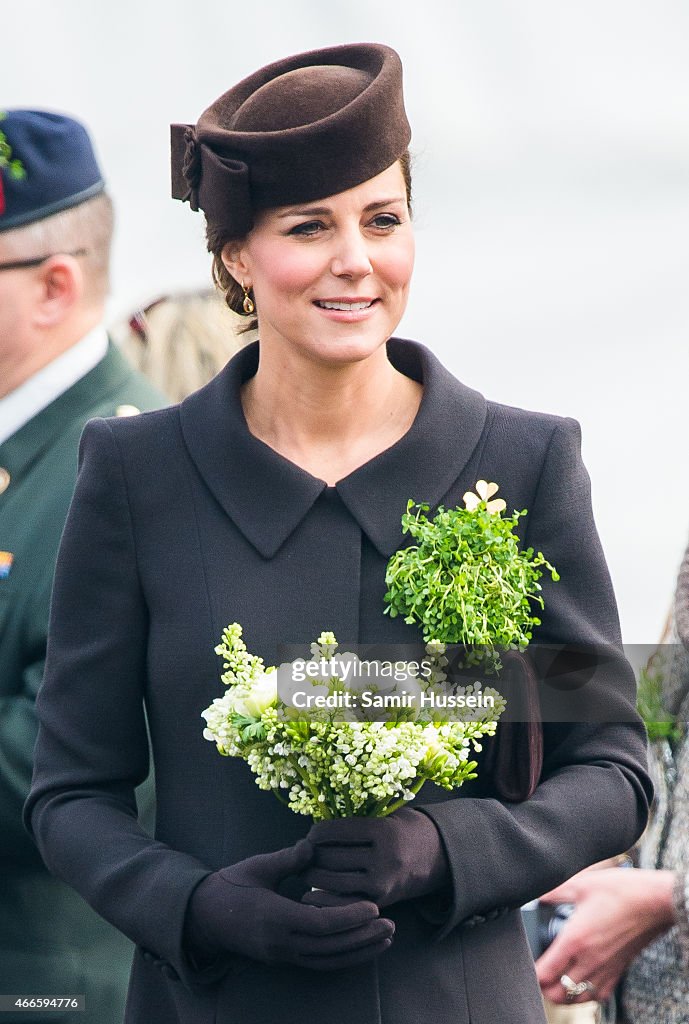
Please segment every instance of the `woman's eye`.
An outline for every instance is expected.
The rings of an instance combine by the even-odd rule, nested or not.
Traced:
[[[385,213],[376,216],[371,223],[375,227],[381,229],[390,229],[397,226],[401,223],[400,219],[394,214]]]
[[[323,224],[318,221],[311,221],[309,222],[301,223],[292,228],[289,233],[293,235],[298,235],[307,236],[316,235],[323,228]]]

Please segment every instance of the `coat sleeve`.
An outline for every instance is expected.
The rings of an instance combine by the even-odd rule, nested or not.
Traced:
[[[580,429],[575,420],[560,420],[551,435],[528,519],[526,545],[542,551],[560,572],[560,583],[542,579],[545,604],[541,626],[534,633],[534,643],[605,651],[605,671],[599,680],[595,672],[587,684],[589,702],[605,704],[605,721],[544,722],[544,762],[541,780],[532,798],[522,803],[508,803],[492,798],[459,798],[418,808],[432,818],[441,834],[450,863],[453,885],[452,906],[444,921],[443,934],[467,918],[503,907],[516,908],[555,886],[589,864],[631,848],[645,826],[652,789],[646,770],[646,740],[644,727],[635,712],[635,680],[623,653],[613,590],[592,514],[589,477],[580,458]]]
[[[25,821],[49,870],[73,886],[95,909],[168,970],[173,970],[189,984],[205,980],[193,972],[184,957],[182,943],[184,917],[190,893],[210,869],[198,860],[152,839],[138,824],[135,788],[148,774],[148,745],[143,699],[146,670],[147,610],[140,585],[125,480],[112,429],[106,420],[92,420],[85,429],[80,448],[80,467],[76,490],[64,530],[54,584],[45,674],[36,705],[39,727],[34,759],[33,785],[24,810]]]

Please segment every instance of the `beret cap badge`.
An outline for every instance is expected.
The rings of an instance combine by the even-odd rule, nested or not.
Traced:
[[[26,177],[26,171],[20,160],[13,157],[12,149],[4,132],[0,129],[0,215],[4,214],[6,206],[5,201],[5,196],[3,184],[3,171],[6,171],[8,175],[16,181],[20,181]],[[7,111],[0,111],[0,123],[6,119],[7,115]]]

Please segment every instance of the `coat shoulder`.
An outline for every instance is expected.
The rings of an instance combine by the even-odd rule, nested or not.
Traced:
[[[581,443],[581,427],[579,421],[571,417],[530,410],[488,400],[488,409],[486,423],[486,435],[502,445],[509,442],[509,450],[520,452],[522,456],[530,459],[543,458],[550,448],[556,444],[579,451]]]
[[[528,433],[537,438],[549,441],[556,430],[562,427],[565,431],[580,429],[579,421],[571,417],[541,411],[537,411],[488,400],[488,414],[494,426],[498,428],[505,426],[524,433]]]
[[[159,479],[169,473],[171,463],[177,462],[182,445],[178,406],[174,405],[129,415],[127,411],[107,413],[92,418],[85,424],[80,443],[80,464],[92,454],[95,465],[101,458],[113,457],[125,467],[127,476],[134,480],[142,473],[144,480],[150,481],[153,474]]]
[[[110,428],[118,440],[124,444],[131,443],[147,443],[159,437],[164,440],[179,423],[179,405],[169,405],[162,408],[141,409],[138,415],[112,415],[99,418],[106,419]]]

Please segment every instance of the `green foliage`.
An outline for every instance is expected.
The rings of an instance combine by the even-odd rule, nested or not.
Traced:
[[[532,548],[521,551],[515,529],[525,510],[506,516],[488,509],[486,501],[480,501],[474,509],[440,507],[432,520],[425,515],[430,506],[410,501],[402,518],[403,532],[411,535],[418,543],[397,551],[387,564],[385,610],[392,617],[403,616],[406,623],[420,625],[424,639],[475,646],[491,652],[496,647],[526,647],[531,638],[533,626],[541,624],[533,606],[543,607],[539,581],[544,570],[550,571],[553,580],[559,580],[558,573],[540,551],[535,556]]]
[[[248,743],[255,741],[260,742],[266,739],[266,728],[262,721],[246,716],[236,714],[230,717],[232,724],[238,732],[243,742]]]
[[[17,159],[12,159],[12,151],[5,133],[0,130],[0,169],[7,168],[10,176],[16,180],[21,180],[26,177],[26,172],[21,162]],[[7,115],[5,111],[0,111],[0,121],[4,120]]]
[[[675,717],[665,708],[663,698],[663,672],[656,654],[639,673],[637,697],[637,708],[645,724],[650,741],[667,740],[671,742],[677,742],[681,737],[681,730]]]

